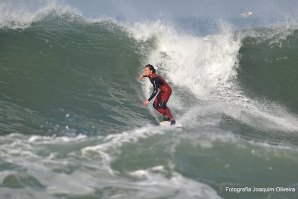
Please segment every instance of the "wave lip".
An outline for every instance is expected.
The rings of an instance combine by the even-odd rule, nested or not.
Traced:
[[[81,16],[80,11],[70,6],[66,5],[59,4],[55,1],[46,1],[45,3],[41,2],[37,3],[36,8],[30,8],[29,3],[24,2],[19,3],[14,5],[12,2],[0,2],[0,27],[1,29],[5,28],[10,29],[24,29],[30,27],[32,23],[40,21],[51,14],[59,16],[66,15],[76,16],[75,15]]]

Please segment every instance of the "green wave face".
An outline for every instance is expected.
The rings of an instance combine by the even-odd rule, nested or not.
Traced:
[[[1,72],[0,76],[1,82],[1,107],[10,118],[1,117],[7,122],[2,127],[4,132],[34,133],[43,134],[50,130],[50,125],[57,125],[59,129],[68,123],[76,129],[83,131],[93,132],[91,128],[107,131],[112,125],[115,131],[142,123],[143,119],[138,112],[145,113],[138,95],[139,85],[136,78],[142,57],[137,51],[138,46],[136,41],[130,37],[122,28],[111,21],[105,20],[95,23],[89,23],[63,17],[48,16],[44,20],[34,23],[26,29],[0,29],[1,44],[0,53]],[[38,127],[43,125],[44,129]],[[31,126],[35,126],[32,131]]]
[[[243,43],[239,53],[239,63],[240,67],[238,71],[238,80],[246,93],[253,98],[266,98],[281,104],[287,107],[293,112],[298,113],[297,99],[298,95],[297,85],[298,75],[298,58],[296,55],[298,48],[298,30],[289,30],[290,33],[284,37],[280,37],[283,35],[277,35],[274,37],[267,38],[257,37],[247,37],[243,39]],[[264,34],[272,34],[273,30],[267,30],[258,30]]]

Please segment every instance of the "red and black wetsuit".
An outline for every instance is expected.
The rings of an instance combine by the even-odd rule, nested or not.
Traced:
[[[156,96],[155,101],[154,99],[153,107],[165,117],[166,116],[167,116],[172,120],[174,119],[169,108],[166,105],[166,104],[169,99],[172,92],[172,90],[171,88],[163,78],[154,73],[153,72],[151,76],[145,76],[143,77],[148,77],[153,85],[153,92],[151,96],[149,97],[148,101],[150,101]],[[160,90],[158,93],[158,89],[160,89]]]

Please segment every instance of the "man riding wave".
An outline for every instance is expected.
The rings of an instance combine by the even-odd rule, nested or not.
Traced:
[[[153,86],[153,92],[149,98],[144,101],[144,105],[147,106],[152,99],[156,96],[156,97],[153,103],[153,107],[160,113],[164,116],[163,117],[162,121],[170,121],[173,126],[176,122],[170,110],[166,105],[169,99],[172,92],[171,88],[165,80],[160,76],[156,74],[156,69],[151,65],[149,64],[144,67],[144,74],[142,74],[138,79],[142,80],[146,77],[148,77]]]

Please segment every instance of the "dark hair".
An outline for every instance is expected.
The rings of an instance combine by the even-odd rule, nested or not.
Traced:
[[[156,73],[156,69],[152,66],[154,65],[148,64],[144,67],[146,68],[147,66],[149,69],[150,70],[154,73]]]

